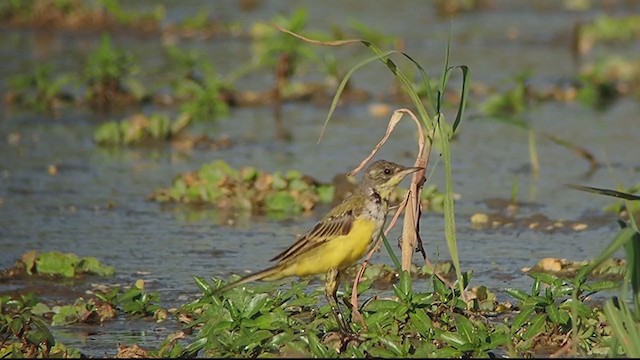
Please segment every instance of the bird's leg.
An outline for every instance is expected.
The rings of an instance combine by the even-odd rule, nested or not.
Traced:
[[[331,307],[332,312],[336,319],[338,325],[341,329],[343,333],[350,335],[350,336],[355,334],[346,320],[346,317],[342,313],[337,300],[337,295],[339,272],[337,269],[333,268],[328,271],[326,275],[325,286],[325,295]]]

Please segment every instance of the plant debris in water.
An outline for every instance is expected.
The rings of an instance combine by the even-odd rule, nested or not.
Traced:
[[[277,172],[270,174],[252,167],[244,167],[240,169],[234,169],[221,159],[202,166],[198,171],[183,174],[174,180],[172,187],[157,190],[150,195],[151,199],[161,202],[171,201],[198,204],[213,204],[221,208],[230,208],[250,210],[256,212],[279,213],[298,213],[311,210],[319,203],[328,203],[332,200],[334,188],[332,185],[322,184],[312,178],[294,170],[288,171],[284,174]]]
[[[64,253],[56,251],[44,252],[39,252],[32,250],[22,255],[14,267],[2,270],[0,278],[14,277],[22,274],[33,275],[47,275],[60,276],[66,278],[71,278],[83,274],[91,274],[101,276],[112,276],[115,272],[115,268],[102,264],[96,257],[80,257],[73,253]]]

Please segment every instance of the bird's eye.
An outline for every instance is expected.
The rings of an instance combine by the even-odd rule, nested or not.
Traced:
[[[392,173],[391,169],[387,168],[385,168],[384,171],[383,171],[385,175],[390,175]]]

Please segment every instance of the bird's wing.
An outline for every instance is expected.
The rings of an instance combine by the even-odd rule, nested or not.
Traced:
[[[353,222],[358,214],[352,209],[345,210],[340,206],[335,208],[309,231],[298,239],[294,244],[271,260],[281,262],[306,252],[338,236],[344,235],[348,234],[351,229]]]

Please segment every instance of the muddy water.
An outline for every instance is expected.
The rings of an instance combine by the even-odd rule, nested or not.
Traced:
[[[0,130],[0,267],[8,267],[28,249],[71,251],[83,256],[95,256],[118,270],[116,276],[103,282],[125,284],[144,278],[149,289],[159,291],[164,307],[178,306],[198,294],[192,276],[223,276],[259,268],[314,223],[322,211],[282,221],[182,207],[163,207],[144,199],[155,188],[168,185],[175,175],[221,158],[235,166],[253,165],[270,171],[296,169],[325,181],[355,166],[384,133],[386,119],[370,116],[367,103],[339,107],[322,143],[315,144],[329,105],[286,104],[283,114],[295,140],[289,143],[274,141],[270,108],[233,109],[228,118],[214,124],[198,124],[195,130],[216,137],[227,134],[239,145],[225,150],[180,152],[167,148],[105,149],[95,146],[91,139],[96,124],[105,119],[122,117],[136,109],[125,109],[105,117],[82,110],[65,109],[57,120],[34,112],[3,108]],[[536,129],[547,131],[589,149],[604,166],[589,174],[587,162],[543,138],[537,140],[541,170],[537,179],[528,170],[528,134],[521,129],[481,118],[472,102],[453,150],[454,190],[462,196],[456,204],[459,250],[463,268],[475,270],[474,283],[485,285],[498,292],[507,287],[527,288],[531,281],[519,270],[548,255],[579,260],[594,257],[615,234],[615,217],[599,212],[609,200],[564,188],[566,182],[613,188],[638,182],[639,101],[626,98],[600,112],[575,104],[548,103],[536,106],[521,116]],[[490,86],[504,87],[504,80],[524,70],[532,70],[534,84],[548,85],[578,71],[567,44],[574,21],[592,18],[603,9],[582,12],[561,10],[555,2],[537,1],[526,4],[497,1],[495,9],[459,15],[453,22],[452,62],[471,66],[474,80]],[[310,28],[326,30],[327,20],[342,26],[353,16],[387,34],[404,38],[407,50],[434,75],[438,74],[450,22],[437,18],[431,4],[423,2],[404,2],[398,7],[390,3],[342,2],[319,3],[295,2],[309,9]],[[28,30],[4,30],[0,32],[1,88],[6,91],[8,75],[26,71],[34,61],[50,61],[65,71],[81,68],[81,59],[97,45],[95,34],[61,33],[47,36]],[[175,325],[123,318],[98,328],[83,325],[54,329],[57,338],[91,356],[115,355],[117,342],[156,346]],[[518,182],[518,200],[525,203],[518,216],[540,213],[554,220],[574,220],[596,214],[601,221],[590,223],[585,231],[542,232],[523,229],[472,230],[468,217],[477,212],[490,212],[484,201],[493,198],[509,198],[514,177]],[[293,3],[264,2],[252,12],[243,12],[233,3],[198,3],[166,2],[169,22],[203,8],[211,8],[219,20],[244,23],[268,19]],[[223,74],[251,55],[251,43],[241,39],[200,41],[188,40],[180,45],[201,49]],[[150,83],[162,83],[165,69],[160,40],[116,35],[117,43],[131,49],[147,72]],[[422,220],[422,235],[431,260],[448,259],[441,215],[427,212]],[[409,164],[415,147],[413,126],[408,123],[401,125],[379,157]],[[392,83],[379,65],[367,67],[355,77],[357,86],[379,93],[385,92]],[[270,86],[270,75],[257,74],[241,81],[239,87],[261,89]],[[339,49],[346,68],[368,55],[364,51]],[[442,167],[439,163],[431,181],[443,189]],[[22,289],[27,284],[0,283],[0,291]],[[629,6],[606,9],[611,13],[639,10]],[[46,171],[50,164],[59,166],[55,177]],[[312,67],[304,70],[308,78],[319,77]],[[20,134],[19,142],[9,142],[9,134]],[[389,262],[386,254],[379,254],[374,261]],[[613,51],[629,52],[628,46]],[[139,8],[152,2],[137,2]]]

